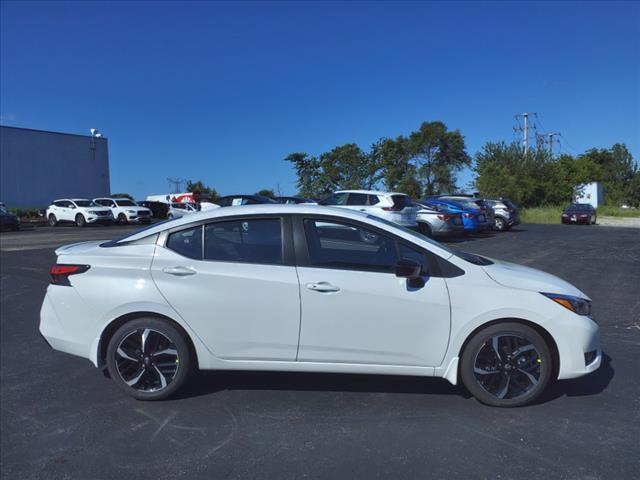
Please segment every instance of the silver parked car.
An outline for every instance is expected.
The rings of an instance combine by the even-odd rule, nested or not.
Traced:
[[[455,236],[464,234],[464,226],[461,214],[444,210],[438,210],[430,206],[418,202],[413,205],[419,209],[417,213],[418,231],[423,234],[431,238],[436,237]]]
[[[489,199],[482,199],[494,212],[494,227],[496,230],[503,231],[507,230],[516,225],[520,224],[520,219],[519,210],[517,206],[507,198]]]

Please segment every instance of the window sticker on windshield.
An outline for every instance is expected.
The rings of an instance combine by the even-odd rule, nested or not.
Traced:
[[[242,198],[234,198],[232,201],[232,206],[237,206],[242,205]]]

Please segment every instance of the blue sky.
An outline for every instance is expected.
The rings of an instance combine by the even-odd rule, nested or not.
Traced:
[[[282,159],[290,152],[305,151],[315,155],[343,143],[355,142],[365,149],[380,137],[411,133],[423,121],[441,120],[464,135],[471,155],[488,140],[513,140],[514,114],[525,111],[537,112],[544,128],[563,133],[562,150],[573,153],[624,141],[638,161],[640,157],[640,4],[633,2],[579,2],[323,3],[289,2],[270,3],[166,2],[2,2],[0,14],[0,116],[4,125],[77,133],[97,126],[109,139],[112,192],[125,191],[140,197],[169,191],[167,176],[202,180],[224,194],[279,187],[284,195],[296,192],[294,171]],[[471,177],[464,171],[459,182],[463,186]]]

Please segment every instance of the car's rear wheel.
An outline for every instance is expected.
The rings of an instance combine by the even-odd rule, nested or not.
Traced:
[[[494,221],[494,225],[495,229],[499,231],[503,231],[506,230],[506,223],[503,219],[499,217],[495,217]]]
[[[56,217],[54,214],[50,214],[48,218],[48,222],[49,226],[54,227],[58,225],[58,222]]]
[[[187,381],[192,369],[192,355],[187,341],[179,330],[168,322],[157,318],[141,318],[129,322],[120,327],[111,338],[107,350],[107,366],[112,379],[130,395],[139,400],[161,400],[175,393]]]
[[[433,235],[431,227],[428,223],[420,222],[418,223],[418,227],[419,233],[420,233],[432,239]]]
[[[117,218],[117,223],[122,224],[126,224],[127,222],[127,218],[125,214],[124,213],[120,213]]]
[[[81,214],[77,214],[75,218],[75,220],[76,226],[81,227],[87,226],[86,225],[86,221],[85,217]]]
[[[492,325],[479,331],[468,343],[463,353],[460,366],[460,374],[465,387],[481,402],[491,406],[508,407],[516,407],[532,402],[543,392],[550,380],[554,366],[550,349],[543,337],[535,329],[519,323],[501,323]]]

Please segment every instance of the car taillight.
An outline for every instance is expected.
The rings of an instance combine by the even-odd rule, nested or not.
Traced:
[[[50,268],[51,284],[70,286],[68,278],[69,276],[86,272],[90,267],[89,265],[56,264],[55,264]]]
[[[474,218],[475,215],[471,213],[463,213],[464,217],[469,219]]]
[[[441,220],[446,221],[450,220],[450,219],[454,216],[445,214],[443,215],[437,215],[437,218]]]

